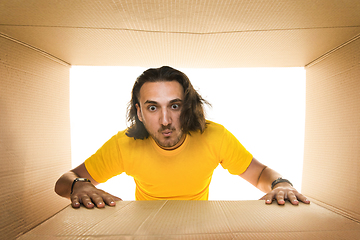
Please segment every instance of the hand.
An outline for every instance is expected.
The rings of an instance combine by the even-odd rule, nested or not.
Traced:
[[[285,204],[285,200],[289,200],[293,205],[298,205],[300,201],[304,203],[309,204],[310,202],[305,196],[300,193],[288,183],[278,183],[272,191],[268,193],[259,200],[265,200],[266,205],[267,204],[271,204],[273,200],[277,200],[278,205],[283,205]]]
[[[75,208],[79,208],[82,203],[86,208],[94,208],[94,206],[98,207],[99,208],[104,208],[106,204],[110,206],[114,206],[116,205],[115,201],[122,201],[122,199],[112,195],[102,190],[98,189],[92,184],[89,182],[77,182],[74,186],[73,193],[70,197],[72,203],[72,207]]]

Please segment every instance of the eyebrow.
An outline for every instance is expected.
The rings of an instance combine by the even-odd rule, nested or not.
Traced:
[[[143,103],[145,104],[157,104],[157,102],[156,101],[148,100]]]
[[[158,104],[158,102],[152,100],[148,100],[143,103],[145,104]],[[171,99],[170,103],[181,102],[183,101],[179,98],[177,98],[172,100]]]
[[[172,100],[171,99],[170,103],[181,102],[183,101],[179,98],[177,98]]]

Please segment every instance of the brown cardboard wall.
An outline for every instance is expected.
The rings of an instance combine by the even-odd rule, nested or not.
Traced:
[[[297,207],[287,204],[283,206],[275,204],[267,205],[262,201],[170,201],[128,201],[118,202],[114,208],[96,209],[88,210],[83,207],[75,210],[70,206],[65,209],[31,231],[20,237],[21,240],[30,239],[85,239],[108,240],[126,239],[137,240],[141,239],[164,240],[186,239],[191,240],[198,239],[209,240],[262,239],[287,239],[328,239],[360,239],[360,224],[355,222],[315,204],[301,204]]]
[[[0,160],[0,190],[1,194],[0,239],[12,239],[35,226],[62,209],[69,202],[55,195],[53,190],[56,179],[71,166],[70,155],[69,97],[69,66],[54,58],[40,51],[6,37],[0,35]]]
[[[0,1],[0,32],[39,48],[74,65],[86,65],[93,66],[102,65],[154,67],[164,65],[179,67],[212,67],[216,68],[243,67],[301,67],[351,38],[360,32],[360,3],[355,0],[293,0],[269,1],[209,0],[203,1],[181,0],[174,1],[164,0],[141,1],[137,0],[90,0],[82,1],[64,0],[60,1],[38,0],[28,0],[26,1]]]
[[[302,192],[308,196],[352,218],[360,220],[360,206],[358,202],[360,195],[360,100],[360,38],[358,37],[314,63],[306,67],[307,74],[306,119],[305,143],[303,176],[303,187]]]

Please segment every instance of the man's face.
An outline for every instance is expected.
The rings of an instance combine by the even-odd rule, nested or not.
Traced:
[[[171,150],[176,148],[181,145],[185,138],[180,123],[180,117],[184,96],[183,87],[176,81],[163,81],[159,82],[148,82],[144,83],[140,90],[139,102],[140,106],[136,104],[138,118],[144,125],[150,135],[160,147]]]

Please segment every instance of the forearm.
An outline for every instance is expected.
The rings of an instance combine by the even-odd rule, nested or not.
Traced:
[[[75,178],[80,177],[72,171],[69,171],[61,176],[58,180],[55,185],[55,192],[59,195],[66,198],[70,199],[70,193],[72,184]]]
[[[112,206],[116,205],[115,201],[119,201],[122,199],[107,193],[101,189],[97,189],[95,186],[99,184],[98,182],[94,180],[88,172],[86,168],[84,162],[77,167],[70,171],[62,175],[58,180],[55,185],[55,192],[59,195],[66,198],[70,199],[74,208],[79,208],[82,203],[86,208],[93,208],[95,205],[99,208],[105,207],[105,204]],[[77,177],[84,178],[90,181],[80,181],[73,185],[74,181]],[[69,193],[73,190],[72,194]]]
[[[282,177],[281,175],[272,169],[268,167],[265,167],[261,173],[258,180],[256,187],[262,191],[266,193],[271,191],[271,185],[273,182],[275,180],[280,177]]]
[[[288,180],[284,179],[279,179],[279,181],[275,182],[274,188],[272,190],[271,187],[272,183],[279,178],[281,178],[281,175],[275,171],[271,169],[266,167],[262,172],[259,178],[257,186],[258,188],[267,194],[260,199],[265,200],[266,204],[271,204],[274,199],[281,205],[285,204],[285,200],[289,200],[293,205],[298,205],[300,201],[309,205],[310,201],[306,197],[296,190]]]
[[[263,197],[261,199],[266,201],[267,204],[271,204],[272,200],[275,199],[277,200],[278,204],[285,204],[285,199],[288,199],[292,204],[297,205],[299,202],[299,200],[305,203],[311,203],[308,199],[297,191],[288,181],[284,179],[274,183],[275,185],[273,190],[271,184],[279,178],[281,178],[280,174],[264,165],[258,161],[253,157],[252,161],[245,172],[240,175],[240,176],[259,189],[267,194]]]

